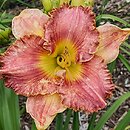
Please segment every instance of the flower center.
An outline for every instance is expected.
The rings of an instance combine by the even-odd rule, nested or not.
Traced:
[[[65,47],[65,50],[64,48],[63,53],[58,56],[57,57],[57,63],[60,67],[65,68],[69,67],[71,64],[71,60],[69,52],[67,47]]]
[[[56,47],[51,55],[47,54],[49,55],[44,54],[40,55],[39,60],[38,67],[43,70],[43,71],[47,77],[56,78],[56,76],[63,77],[61,76],[65,77],[66,81],[74,81],[78,80],[82,77],[83,69],[82,64],[77,62],[76,60],[77,52],[78,52],[76,46],[75,48],[75,44],[71,41],[68,41],[68,39],[66,40],[62,40],[57,43],[56,42]]]

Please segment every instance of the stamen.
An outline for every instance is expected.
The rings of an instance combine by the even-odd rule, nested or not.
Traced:
[[[61,58],[60,56],[59,61],[62,62],[62,57]]]
[[[60,67],[65,68],[69,67],[71,65],[71,61],[69,51],[68,53],[68,49],[65,45],[65,47],[62,54],[57,57],[57,63]]]

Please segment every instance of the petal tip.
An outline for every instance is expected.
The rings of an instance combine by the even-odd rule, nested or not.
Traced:
[[[19,15],[14,17],[12,21],[12,32],[14,36],[18,39],[21,38],[26,35],[37,35],[43,37],[44,35],[44,28],[43,28],[49,17],[48,15],[44,14],[41,10],[37,9],[26,9],[22,11]]]
[[[130,34],[130,29],[126,28],[128,29],[122,29],[118,27],[115,25],[109,23],[105,23],[107,24],[102,25],[97,28],[99,32],[100,36],[100,41],[99,41],[100,43],[97,49],[96,55],[100,56],[104,59],[106,63],[109,63],[115,60],[117,57],[119,53],[119,48],[120,46],[123,42],[124,41],[127,39]]]
[[[61,103],[61,99],[59,95],[60,94],[54,93],[56,94],[46,95],[38,95],[33,97],[29,97],[27,101],[26,108],[27,108],[27,112],[33,117],[31,118],[34,118],[36,125],[38,129],[39,130],[45,129],[50,125],[57,113],[61,113],[62,112],[66,109]]]

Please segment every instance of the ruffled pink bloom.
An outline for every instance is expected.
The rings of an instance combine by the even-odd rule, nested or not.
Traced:
[[[119,47],[122,42],[127,38],[130,33],[130,29],[121,29],[111,24],[105,24],[96,28],[95,23],[95,16],[90,8],[78,7],[69,7],[65,4],[64,6],[51,12],[50,17],[43,13],[37,9],[26,9],[20,13],[20,15],[14,18],[12,22],[12,28],[14,36],[18,39],[13,43],[1,57],[0,61],[2,64],[0,71],[1,76],[5,78],[5,82],[7,87],[12,88],[18,94],[23,95],[28,97],[27,104],[27,112],[29,112],[34,119],[37,126],[38,130],[46,129],[55,117],[57,113],[63,112],[67,108],[71,108],[75,110],[82,110],[86,112],[95,112],[105,107],[106,105],[106,98],[110,97],[114,88],[111,77],[106,64],[116,59],[119,52]]]

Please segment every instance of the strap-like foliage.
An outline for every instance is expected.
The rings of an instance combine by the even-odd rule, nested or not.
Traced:
[[[19,121],[20,117],[19,110],[18,97],[13,91],[4,87],[4,84],[2,80],[0,80],[0,130],[19,130],[20,128],[20,119]]]
[[[96,127],[92,130],[101,130],[107,121],[118,108],[126,99],[130,98],[130,92],[128,92],[126,93],[119,98],[119,99],[115,101],[111,107],[107,110],[99,120],[99,122],[98,120]]]

